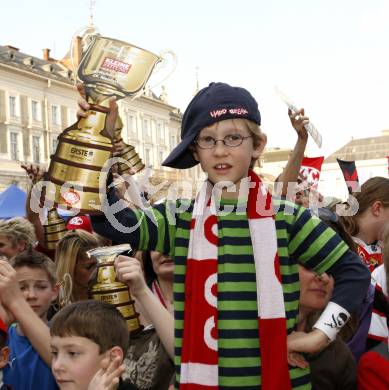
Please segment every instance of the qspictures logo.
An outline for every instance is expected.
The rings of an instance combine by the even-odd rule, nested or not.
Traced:
[[[132,65],[109,57],[106,57],[103,62],[101,66],[102,69],[118,72],[126,74],[128,73]]]

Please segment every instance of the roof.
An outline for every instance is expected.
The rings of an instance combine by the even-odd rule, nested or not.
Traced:
[[[15,185],[16,184],[11,184],[8,188],[3,191],[0,196],[0,218],[4,219],[16,217],[25,217],[25,211],[26,193]]]
[[[352,140],[324,160],[324,163],[331,163],[336,162],[337,158],[348,161],[359,161],[366,160],[379,159],[384,158],[389,155],[389,135],[385,135]]]
[[[73,73],[64,66],[55,61],[49,61],[20,52],[19,50],[11,46],[0,46],[0,65],[3,64],[43,77],[63,82],[74,86]]]
[[[291,149],[275,148],[268,148],[270,149],[265,149],[265,153],[264,151],[263,156],[264,163],[270,163],[283,161],[287,161],[291,152]]]

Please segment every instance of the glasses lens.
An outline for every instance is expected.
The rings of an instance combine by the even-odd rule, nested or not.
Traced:
[[[208,136],[206,137],[201,137],[196,141],[198,146],[205,149],[212,148],[215,146],[215,139],[212,137]]]
[[[227,135],[224,139],[224,141],[227,146],[234,147],[241,145],[243,141],[243,136],[242,136],[239,134],[229,134],[231,135]]]

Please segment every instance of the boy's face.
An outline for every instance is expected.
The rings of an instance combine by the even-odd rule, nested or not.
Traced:
[[[4,235],[0,235],[0,255],[4,256],[8,259],[9,259],[25,250],[26,249],[26,245],[25,241],[21,241],[16,243],[14,243],[10,237]]]
[[[94,342],[87,338],[75,336],[62,337],[56,336],[52,336],[51,340],[52,362],[52,372],[60,389],[73,390],[86,390],[90,382],[96,373],[100,368],[101,362],[105,356],[109,355],[109,351],[100,354],[98,345]]]
[[[195,159],[200,162],[201,167],[208,175],[208,179],[214,184],[223,181],[228,181],[236,184],[236,190],[239,190],[239,184],[241,180],[247,176],[252,159],[258,159],[265,145],[264,142],[254,148],[252,134],[243,121],[238,119],[236,120],[227,120],[221,121],[212,126],[202,129],[197,138],[204,137],[211,137],[218,140],[224,139],[228,135],[238,134],[244,137],[250,137],[243,140],[242,145],[235,147],[228,147],[221,142],[217,142],[216,147],[209,149],[203,149],[196,145],[194,155]]]
[[[34,311],[42,320],[46,321],[47,312],[53,300],[55,300],[58,294],[58,290],[57,286],[53,286],[45,270],[38,268],[32,268],[25,266],[16,268],[16,274],[19,286],[25,299]]]

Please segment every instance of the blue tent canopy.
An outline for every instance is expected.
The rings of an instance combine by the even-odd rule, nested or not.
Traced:
[[[4,219],[16,217],[25,217],[25,212],[26,192],[18,188],[15,184],[11,184],[9,187],[0,194],[0,219]]]

